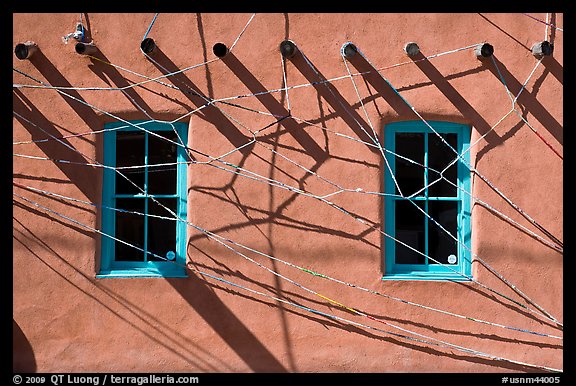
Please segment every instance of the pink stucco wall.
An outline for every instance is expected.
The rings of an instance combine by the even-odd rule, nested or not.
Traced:
[[[188,279],[96,279],[100,253],[100,235],[15,197],[13,225],[14,370],[40,371],[331,372],[522,372],[534,369],[408,340],[332,320],[189,272]],[[515,95],[538,63],[529,48],[547,35],[554,44],[554,55],[541,60],[518,100],[517,111],[561,155],[563,144],[563,33],[521,14],[309,14],[257,14],[227,57],[162,80],[168,84],[194,86],[213,99],[282,88],[283,68],[278,46],[283,39],[292,39],[322,76],[329,79],[348,74],[339,51],[343,43],[352,41],[424,118],[471,124],[473,143],[511,110],[511,102],[496,67]],[[384,236],[319,200],[205,166],[188,167],[188,220],[208,230],[297,265],[392,296],[495,323],[561,336],[562,329],[473,283],[382,281]],[[357,138],[359,131],[351,117],[372,123],[381,136],[385,123],[418,118],[374,74],[354,77],[367,112],[367,119],[349,77],[331,82],[331,91],[321,84],[231,101],[267,113],[284,115],[289,101],[292,115],[314,125],[289,118],[259,134],[257,145],[229,155],[225,160],[262,175],[322,196],[335,188],[269,150],[273,149],[327,179],[353,189],[381,191],[384,166],[380,154],[333,132]],[[97,61],[74,53],[74,39],[66,46],[60,38],[73,30],[79,14],[13,14],[13,46],[31,39],[41,48],[30,60],[13,59],[14,68],[53,86],[122,87],[144,79],[107,63],[150,77],[162,76],[162,70],[142,55],[138,46],[154,14],[87,14],[88,30],[99,50]],[[402,328],[499,357],[563,369],[562,341],[464,320],[386,299],[320,278],[254,254],[248,255],[259,263],[331,299]],[[559,240],[563,240],[562,159],[513,112],[471,150],[472,166]],[[57,136],[100,130],[113,119],[101,111],[126,119],[146,119],[143,109],[155,119],[174,119],[203,104],[200,98],[151,82],[127,91],[68,91],[101,110],[91,109],[50,89],[13,88],[14,111],[34,124],[14,115],[13,141],[47,138],[35,125]],[[557,319],[563,320],[562,254],[477,203],[472,212],[472,248],[475,253]],[[188,260],[193,267],[250,288],[350,320],[404,335],[394,328],[351,313],[268,272],[189,228]],[[213,59],[212,46],[219,41],[231,46],[252,14],[160,14],[150,32],[160,49],[153,57],[171,72]],[[100,212],[92,207],[43,196],[21,187],[29,186],[100,204],[102,172],[97,168],[14,157],[14,192],[98,230]],[[276,121],[272,116],[220,104],[189,116],[189,146],[216,157],[250,140],[250,133]],[[54,141],[14,146],[15,153],[81,162],[102,161],[102,135],[95,134],[67,139],[83,156]],[[374,195],[343,192],[328,199],[381,230],[384,212],[382,199]],[[476,176],[472,176],[473,194],[533,233],[550,240]],[[424,57],[488,41],[495,47],[494,60],[481,61],[468,49],[412,63],[402,50],[406,42],[417,41]],[[299,55],[286,63],[287,85],[300,85],[321,80]],[[524,304],[521,298],[478,262],[473,263],[474,279]],[[562,28],[563,14],[551,14],[550,22]],[[13,83],[37,84],[14,72]],[[532,14],[543,21],[547,14]]]

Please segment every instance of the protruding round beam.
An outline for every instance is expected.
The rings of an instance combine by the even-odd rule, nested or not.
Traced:
[[[97,52],[97,46],[92,43],[87,43],[78,42],[75,46],[75,50],[78,54],[85,55],[89,55],[93,54]]]
[[[141,51],[146,54],[151,54],[156,48],[157,47],[155,41],[151,38],[146,38],[141,42],[140,47]]]
[[[355,56],[358,51],[357,47],[352,43],[350,42],[346,42],[341,48],[341,53],[345,58],[349,60]]]
[[[213,52],[217,57],[222,58],[229,52],[229,51],[228,47],[223,43],[219,42],[213,45]]]
[[[287,59],[291,58],[295,55],[298,50],[298,49],[295,43],[290,40],[284,40],[279,44],[280,51],[283,57]]]
[[[492,56],[494,52],[494,48],[491,44],[487,43],[483,43],[476,46],[474,52],[477,58],[481,60],[488,57]]]
[[[553,44],[547,41],[541,41],[543,42],[538,42],[533,45],[531,49],[533,55],[538,58],[541,58],[545,56],[551,56],[553,52],[554,47]]]
[[[38,47],[37,44],[31,41],[26,41],[28,42],[17,44],[14,51],[15,54],[18,59],[21,60],[29,59],[36,51]]]
[[[420,49],[417,43],[413,42],[409,42],[405,44],[404,49],[405,53],[410,57],[414,57],[418,55],[420,53]]]

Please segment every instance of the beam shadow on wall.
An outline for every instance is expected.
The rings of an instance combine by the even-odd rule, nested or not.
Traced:
[[[195,114],[210,123],[236,148],[242,147],[252,139],[243,133],[214,105],[210,105]],[[186,97],[193,103],[196,108],[205,105],[210,98],[206,97],[192,81],[182,72],[166,77],[175,86],[179,88]],[[153,53],[150,54],[150,62],[163,74],[165,75],[182,70],[164,54],[160,47],[156,47]],[[238,150],[241,154],[245,155],[250,154],[253,144]]]
[[[22,245],[29,253],[66,282],[122,321],[154,342],[172,352],[188,364],[197,366],[201,371],[222,371],[230,368],[216,356],[200,346],[154,315],[142,309],[139,305],[132,302],[105,286],[103,282],[81,271],[53,249],[47,242],[38,237],[14,216],[14,221],[22,227],[23,231],[13,228],[13,239]],[[32,241],[45,252],[45,256],[28,246],[28,241]],[[132,316],[129,318],[123,315],[120,310],[127,312]],[[83,283],[89,283],[89,288],[83,288]],[[72,274],[65,272],[63,268],[74,273]],[[167,333],[172,332],[174,337]],[[27,241],[20,240],[25,237]],[[48,257],[53,256],[56,260]]]
[[[536,98],[537,88],[531,91],[527,89],[523,90],[517,101],[518,105],[524,110],[532,114],[549,133],[563,146],[563,127],[541,103]],[[496,64],[497,68],[491,63],[487,66],[491,73],[496,77],[499,82],[504,82],[513,95],[516,97],[522,88],[522,84],[495,55],[493,57]],[[542,63],[546,68],[550,67],[550,71],[558,72],[558,70],[553,57],[544,57]],[[545,66],[548,61],[548,67]]]
[[[453,104],[462,114],[478,131],[482,135],[491,130],[490,126],[483,118],[445,78],[426,57],[420,51],[418,55],[412,58],[418,67]],[[507,71],[502,63],[494,56],[493,57],[506,82],[509,86],[510,91],[517,95],[522,85]],[[494,147],[503,142],[503,138],[499,136],[493,131],[485,137],[488,142],[487,147]],[[526,97],[530,103],[525,105],[540,111],[543,107],[533,97]],[[557,123],[553,117],[547,112],[534,113],[534,115],[543,114],[551,121]],[[495,67],[491,64],[486,64],[492,73],[498,73]],[[521,96],[529,92],[525,89],[518,101],[523,98]],[[503,281],[503,283],[509,286],[509,284]],[[518,129],[522,126],[516,125]],[[475,161],[478,162],[478,156]]]
[[[13,110],[25,119],[15,115],[16,120],[30,133],[32,140],[40,140],[50,138],[50,135],[58,138],[62,137],[62,133],[48,120],[20,90],[16,89],[13,92]],[[99,202],[98,194],[99,190],[97,185],[94,181],[98,180],[99,171],[95,167],[86,165],[77,165],[58,162],[53,163],[91,202]],[[91,163],[78,152],[73,151],[74,146],[66,139],[62,138],[59,142],[51,139],[43,142],[36,142],[36,146],[49,158],[59,160],[82,163]],[[33,162],[49,162],[39,160]],[[94,129],[93,125],[90,129]]]
[[[282,104],[275,99],[271,94],[265,93],[266,89],[246,67],[235,57],[233,53],[228,53],[222,60],[231,70],[247,87],[253,93],[262,93],[256,96],[261,103],[267,108],[270,113],[281,116],[285,116],[289,114]],[[288,132],[297,140],[306,152],[306,154],[311,156],[316,160],[316,164],[309,168],[313,172],[317,170],[322,162],[328,157],[327,153],[319,147],[316,143],[291,117],[283,120],[280,124],[287,128]],[[278,206],[274,213],[268,212],[268,219],[258,220],[261,223],[269,222],[273,224],[280,215],[281,217],[281,212],[297,195],[297,194]],[[214,230],[216,233],[227,230],[249,225],[251,223],[247,223],[242,225],[233,224],[222,229]],[[330,229],[323,228],[319,230],[324,233],[335,234],[346,237],[346,234]],[[305,179],[309,178],[312,174],[306,174],[299,182],[299,188],[303,190]],[[359,215],[355,214],[354,215],[375,225],[372,221],[366,219]],[[348,235],[352,238],[358,238],[358,235]],[[305,226],[311,224],[298,224]],[[256,208],[250,208],[253,210],[259,210]],[[317,77],[314,81],[318,81]],[[313,225],[313,229],[317,228]]]
[[[495,334],[479,333],[454,329],[450,329],[403,318],[393,317],[389,315],[378,315],[374,313],[362,311],[368,315],[387,322],[400,323],[426,329],[434,333],[442,333],[457,336],[466,336],[475,338],[515,344],[524,344],[543,348],[562,349],[562,344],[552,344],[532,341],[516,338],[509,338]],[[271,285],[262,283],[262,281],[248,276],[237,269],[232,269],[221,260],[217,260],[208,253],[202,250],[193,244],[192,247],[201,253],[205,257],[210,260],[211,265],[197,262],[192,263],[195,269],[212,274],[219,277],[224,277],[228,276],[232,282],[241,283],[249,288],[265,292],[267,291],[274,292],[275,288]],[[309,297],[308,292],[305,296],[296,292],[285,289],[281,291],[281,298],[299,304],[306,302],[307,306],[312,304],[312,308],[319,309],[320,306],[337,309],[348,315],[345,317],[354,317],[358,314],[346,309],[339,309],[330,302]],[[520,311],[525,316],[530,316],[526,312]],[[448,323],[441,326],[452,326],[452,324]],[[548,323],[543,324],[554,327]],[[516,311],[513,307],[509,307]],[[509,305],[503,304],[508,307]]]
[[[339,92],[334,85],[327,81],[327,79],[301,51],[298,51],[290,61],[306,79],[311,83],[318,93],[332,108],[338,115],[356,135],[359,139],[370,144],[374,142],[370,134],[371,130],[368,124],[355,110]],[[369,150],[374,153],[379,153],[378,149],[372,146],[368,146]]]
[[[92,108],[80,102],[86,102],[77,90],[67,89],[59,93],[63,99],[76,113],[85,123],[87,127],[94,131],[98,129],[101,124],[98,116]],[[41,49],[38,49],[36,53],[29,59],[30,63],[43,75],[49,85],[61,87],[68,87],[72,88],[72,86],[63,75],[43,53]],[[62,94],[67,94],[74,98],[78,99],[79,101],[75,100]]]
[[[466,121],[476,129],[480,135],[488,134],[483,138],[488,142],[487,146],[495,147],[503,142],[500,137],[495,131],[491,130],[491,127],[485,120],[451,84],[447,80],[425,56],[421,51],[417,55],[411,58],[416,65],[432,82],[436,87],[456,108],[462,115]]]
[[[127,87],[127,88],[120,91],[129,101],[138,112],[138,116],[144,114],[148,116],[154,111],[142,98],[137,92],[134,87],[129,87],[130,85],[124,76],[114,67],[106,63],[110,63],[110,61],[99,48],[91,56],[91,64],[88,66],[92,72],[105,82],[109,84],[108,78],[112,81],[115,87],[120,88]]]
[[[553,55],[542,61],[542,63],[551,74],[563,85],[563,66],[555,59]],[[550,43],[554,44],[556,39],[556,28],[551,28],[550,33],[550,37],[549,39]],[[550,25],[556,25],[557,13],[550,13]]]
[[[314,159],[318,165],[326,160],[328,155],[302,127],[290,117],[290,114],[284,106],[269,93],[266,92],[267,90],[257,79],[236,57],[231,51],[222,60],[228,67],[246,86],[252,93],[263,93],[255,96],[268,111],[276,116],[287,117],[281,123],[305,151],[305,153]]]
[[[464,287],[465,289],[473,291],[485,297],[491,301],[498,303],[507,308],[530,319],[534,320],[538,322],[543,325],[562,331],[563,329],[562,327],[542,318],[539,318],[534,314],[524,310],[516,305],[508,303],[506,303],[498,298],[492,293],[488,293],[465,282],[453,282],[457,285]]]
[[[497,135],[494,130],[492,132],[490,126],[481,116],[465,99],[445,78],[421,52],[413,59],[416,64],[422,71],[453,104],[481,135],[491,132],[485,137],[488,143],[480,150],[476,156],[475,163],[477,164],[483,154],[496,146],[502,144],[505,139],[510,137],[524,125],[518,123],[502,137]],[[520,96],[518,102],[522,108],[536,116],[553,135],[562,137],[562,129],[556,120],[551,116],[528,90],[524,90]],[[494,54],[493,58],[496,64],[497,69],[492,62],[486,63],[487,68],[500,79],[499,70],[513,95],[517,95],[522,86],[507,70]]]
[[[213,298],[217,296],[214,290],[220,290],[225,293],[240,297],[247,301],[252,301],[263,304],[273,308],[278,308],[277,304],[252,297],[228,288],[215,285],[191,272],[192,280],[172,279],[167,279],[175,289],[202,305],[200,312],[205,312],[209,320],[224,316],[225,319],[214,321],[225,330],[231,329],[227,332],[220,332],[227,341],[233,340],[238,346],[238,350],[244,354],[243,358],[255,372],[283,372],[280,362],[269,357],[270,353],[260,344],[250,332],[244,330],[245,326],[239,330],[244,331],[248,335],[238,334],[238,326],[234,322],[237,318],[226,309],[224,313],[216,312],[214,316],[209,316],[214,310]],[[371,338],[423,352],[432,355],[482,364],[499,368],[505,368],[519,371],[534,372],[534,369],[518,365],[469,356],[446,353],[436,349],[406,342],[402,340],[379,335],[335,320],[325,319],[289,309],[285,311],[326,326],[336,328]],[[112,291],[99,285],[91,278],[73,266],[15,218],[16,222],[20,224],[34,239],[40,247],[56,257],[60,261],[109,297],[151,328],[161,333],[168,338],[165,330],[170,328],[154,317]],[[123,316],[109,305],[105,303],[93,293],[83,288],[51,263],[30,248],[15,235],[21,232],[17,232],[12,236],[34,256],[64,280],[93,300],[97,302],[110,312],[157,343],[162,345],[190,363],[190,358],[180,352],[176,348],[154,336],[145,329],[138,326]],[[219,297],[215,307],[221,311],[220,307],[225,307]],[[186,349],[184,345],[178,343],[179,348]],[[176,340],[170,339],[171,344],[176,344]],[[212,367],[212,371],[222,370]],[[193,363],[201,368],[201,364]],[[199,287],[203,289],[198,292]]]
[[[221,187],[201,186],[193,186],[189,188],[189,192],[194,190],[234,205],[243,213],[256,211],[267,216],[267,218],[254,220],[248,217],[246,222],[228,225],[211,231],[217,233],[249,226],[256,226],[266,224],[278,224],[278,220],[286,220],[283,225],[305,230],[309,230],[351,238],[363,240],[363,235],[350,235],[337,230],[320,227],[283,216],[282,211],[297,198],[298,194],[293,195],[283,202],[277,205],[276,209],[266,211],[262,209],[246,206],[226,194],[226,190],[233,190],[233,183],[238,175],[234,175],[231,182]],[[230,53],[223,59],[232,70],[247,86],[254,93],[265,91],[264,86],[256,80],[254,76]],[[326,154],[307,133],[303,132],[291,118],[287,118],[278,124],[289,128],[289,132],[300,131],[304,136],[300,143],[317,152],[322,152],[320,156],[315,158],[322,162]],[[269,94],[263,94],[258,96],[262,104],[268,108],[271,113],[279,115],[288,113],[281,104]],[[292,180],[298,182],[299,189],[304,189],[305,180],[313,175],[308,173],[301,178],[289,176]],[[255,156],[275,167],[263,157],[259,157],[254,151],[250,156]],[[308,168],[313,172],[317,170],[320,165],[318,163]],[[360,216],[356,215],[370,223],[376,225],[371,221]],[[268,135],[267,139],[274,139],[275,135]],[[192,236],[192,241],[201,236]],[[378,249],[378,245],[370,244]],[[351,161],[345,158],[345,162]],[[222,194],[217,194],[219,190]],[[272,142],[276,145],[277,141]],[[290,148],[295,151],[299,150]]]
[[[385,344],[387,343],[428,354],[438,358],[446,358],[454,360],[459,360],[489,366],[496,369],[506,369],[530,373],[542,372],[542,370],[538,370],[531,367],[502,361],[487,359],[475,356],[469,356],[458,354],[454,354],[454,350],[448,353],[432,347],[428,345],[409,342],[409,339],[401,338],[401,336],[410,336],[385,326],[377,326],[382,330],[391,332],[387,334],[383,332],[374,333],[365,329],[331,318],[323,318],[311,313],[306,313],[290,306],[285,306],[285,312],[322,325],[328,328],[333,328],[377,340]],[[266,305],[272,308],[278,308],[278,304],[274,302],[261,298],[257,298],[243,291],[237,290],[227,286],[219,284],[215,284],[212,279],[202,277],[201,275],[191,271],[189,276],[194,277],[194,283],[202,282],[205,287],[213,296],[217,296],[215,291],[219,291],[224,296],[231,295],[242,299],[242,301],[251,302]],[[195,286],[191,286],[187,291],[193,294]],[[330,334],[330,330],[326,329],[326,334]],[[270,372],[269,368],[263,372]]]
[[[560,344],[555,344],[531,341],[523,339],[503,337],[495,334],[479,333],[474,332],[443,328],[405,319],[392,317],[384,315],[377,315],[373,313],[366,313],[373,317],[387,321],[387,322],[409,324],[416,327],[429,330],[435,334],[440,333],[452,336],[465,336],[485,340],[490,340],[517,345],[520,344],[536,347],[542,349],[544,348],[562,350],[564,345]]]
[[[210,285],[197,277],[194,273],[190,272],[187,280],[166,278],[166,280],[188,303],[243,361],[253,372],[272,372],[277,373],[288,372],[284,366],[259,340],[234,313],[226,305],[214,291]]]
[[[357,54],[347,60],[362,74],[363,79],[374,87],[380,97],[382,97],[397,114],[399,120],[418,119],[418,118],[412,110],[397,93],[392,87],[374,67],[360,54]],[[381,134],[383,128],[375,128],[376,132]]]
[[[211,192],[212,188],[208,187],[196,187],[191,189],[207,194],[224,202],[230,203],[239,207],[244,211],[258,212],[267,216],[266,218],[260,218],[255,220],[249,219],[245,222],[227,225],[210,231],[217,234],[250,226],[271,223],[308,232],[315,232],[321,234],[327,234],[357,240],[370,246],[378,249],[381,247],[364,239],[365,234],[351,234],[338,229],[334,229],[297,220],[282,214],[282,212],[299,194],[295,193],[282,203],[281,202],[273,212],[264,209],[248,206],[239,202],[221,196]],[[364,217],[349,211],[353,215],[374,226],[379,225]],[[191,237],[189,241],[195,241],[196,239],[204,237],[203,235],[197,235]]]

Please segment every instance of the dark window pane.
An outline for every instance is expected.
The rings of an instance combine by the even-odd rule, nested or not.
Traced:
[[[429,234],[429,256],[443,264],[457,264],[457,245],[457,241],[449,235],[429,218],[429,226],[428,230]],[[458,205],[458,201],[429,201],[428,206],[428,212],[429,216],[442,226],[447,231],[453,236],[457,238],[457,227]],[[429,264],[437,264],[433,261],[429,260]]]
[[[116,135],[116,166],[119,167],[144,165],[145,143],[144,137],[145,133],[141,132],[125,132],[119,131]],[[116,172],[116,194],[136,194],[141,193],[136,187]],[[141,168],[120,170],[129,180],[133,182],[139,187],[143,189],[145,180],[144,173],[144,167]]]
[[[176,194],[176,183],[177,169],[175,164],[171,165],[152,167],[148,167],[148,194]],[[148,150],[148,165],[167,163],[175,163],[177,160],[177,151],[178,145],[166,141],[153,135],[149,135]],[[174,131],[167,131],[165,132],[157,132],[155,133],[179,144],[180,142]]]
[[[133,169],[118,170],[127,178],[122,177],[120,174],[116,173],[116,194],[144,194],[136,186],[144,190],[144,180],[145,182],[144,168],[135,168]],[[130,183],[133,182],[134,184]]]
[[[135,214],[116,211],[116,230],[115,238],[144,249],[144,216]],[[144,252],[120,242],[116,241],[115,244],[116,248],[115,261],[144,261]],[[144,199],[139,199],[123,198],[121,199],[116,199],[116,208],[140,213],[144,213]]]
[[[177,221],[152,217],[148,217],[148,251],[165,258],[163,259],[148,254],[148,261],[159,261],[174,260],[176,251],[176,233]],[[150,199],[149,198],[148,205],[149,214],[159,216],[170,218],[175,217],[162,207],[163,206],[168,208],[176,213],[176,198],[164,198],[162,199],[156,199],[162,206]]]
[[[395,215],[396,235],[396,239],[425,254],[425,214],[416,207],[415,203],[423,210],[425,205],[421,202],[411,202],[407,200],[395,200],[396,210]],[[396,251],[395,256],[397,264],[425,264],[425,256],[414,251],[403,245],[395,241]]]
[[[397,156],[395,158],[395,166],[396,170],[395,177],[398,184],[404,196],[409,196],[424,187],[424,169],[422,165],[424,164],[424,133],[396,133],[395,153],[419,164],[416,164]],[[424,195],[423,191],[417,195]],[[395,192],[399,194],[397,187]]]
[[[457,157],[456,153],[449,148],[435,133],[428,134],[428,164],[430,168],[440,172]],[[428,187],[428,196],[433,197],[453,197],[457,195],[457,187],[443,179]],[[458,163],[455,163],[443,173],[443,177],[457,185],[457,169]],[[451,147],[457,150],[457,134],[453,133],[442,133],[441,136]],[[429,170],[428,183],[440,178],[440,174],[431,170]]]

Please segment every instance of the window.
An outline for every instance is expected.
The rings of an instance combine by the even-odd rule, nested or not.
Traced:
[[[187,124],[183,123],[170,124],[155,122],[133,121],[135,127],[119,121],[105,125],[104,140],[104,165],[118,168],[131,182],[110,168],[104,168],[103,179],[102,231],[114,238],[102,236],[102,251],[100,272],[96,277],[186,277],[185,263],[186,245],[186,222],[176,221],[167,208],[186,220],[186,178],[185,149],[175,143],[187,143]],[[137,246],[139,249],[123,243],[115,239]]]
[[[469,156],[470,128],[465,125],[445,122],[427,121],[443,140],[421,120],[387,124],[385,128],[385,149],[392,151],[385,154],[393,174],[385,166],[385,231],[390,237],[385,237],[385,270],[384,279],[417,280],[470,280],[462,275],[471,276],[470,229],[470,183]],[[466,162],[459,160],[446,169],[456,158],[456,154],[444,141],[459,153]],[[440,172],[446,168],[442,175],[445,179],[440,179]]]

